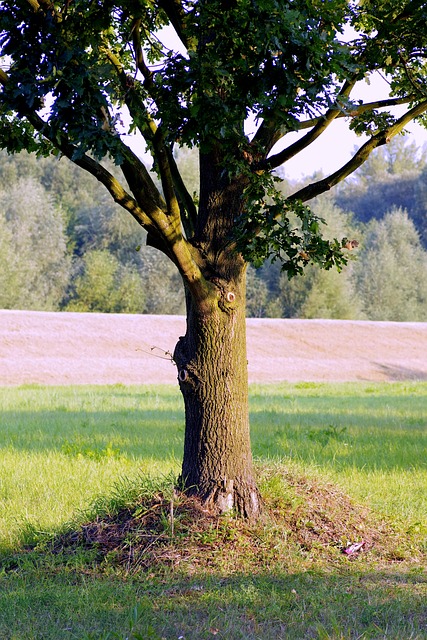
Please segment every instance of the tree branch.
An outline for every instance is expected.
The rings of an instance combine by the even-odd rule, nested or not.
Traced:
[[[141,118],[141,102],[134,99],[133,86],[128,86],[129,80],[119,59],[105,46],[104,52],[115,70],[117,74],[125,95],[124,100],[134,121],[142,135],[150,140],[153,146],[158,163],[166,204],[169,215],[180,216],[180,211],[173,185],[169,163],[163,137],[160,130],[150,116],[144,109],[143,122]],[[144,76],[147,81],[143,84],[153,85],[151,74],[143,61],[142,50],[139,39],[139,19],[133,26],[133,36],[135,51],[135,57],[138,68]]]
[[[175,160],[171,151],[168,150],[169,161],[172,178],[183,210],[182,221],[187,238],[190,238],[194,233],[198,214],[197,209],[192,198],[185,185]]]
[[[107,188],[114,201],[127,211],[145,228],[157,247],[164,251],[176,265],[192,297],[202,306],[208,303],[212,286],[204,277],[198,265],[200,258],[199,251],[188,242],[182,234],[179,208],[169,201],[169,215],[165,212],[161,198],[144,165],[123,142],[122,151],[125,156],[123,173],[138,196],[139,202],[128,193],[114,176],[98,162],[86,154],[78,155],[76,146],[68,141],[65,133],[54,129],[23,101],[16,97],[11,105],[20,118],[26,118],[32,127],[75,164],[88,172]],[[167,193],[171,189],[172,183],[167,165],[162,169]],[[9,84],[10,80],[7,74],[0,68],[0,83],[4,88]],[[165,146],[161,140],[155,141],[156,135],[153,131],[153,140],[163,148],[164,156],[161,160],[168,162]],[[142,180],[143,188],[137,184],[138,180]],[[142,208],[141,203],[144,199],[146,206]]]
[[[161,130],[146,111],[141,117],[141,102],[136,99],[133,86],[128,87],[128,78],[119,60],[109,49],[105,47],[104,51],[108,59],[115,69],[125,94],[125,102],[133,119],[141,134],[151,142],[157,161],[163,189],[169,213],[176,216],[181,214],[180,203],[185,211],[182,217],[182,223],[188,237],[192,235],[197,215],[197,211],[193,201],[181,177],[172,154],[165,143]],[[136,60],[138,67],[145,79],[144,85],[148,90],[153,89],[152,96],[155,100],[155,89],[151,71],[147,67],[143,59],[138,32],[139,34],[139,24],[135,23],[133,33]],[[177,193],[181,199],[179,203]]]
[[[55,9],[54,3],[50,0],[27,0],[27,2],[36,13],[43,11],[45,15],[49,12],[53,16],[54,16],[57,21],[61,21],[61,17]],[[64,0],[65,6],[66,4],[66,0]]]
[[[144,84],[145,86],[150,84],[153,88],[152,73],[146,65],[144,59],[143,55],[143,51],[141,41],[141,36],[140,31],[142,22],[142,18],[136,18],[132,26],[132,39],[134,51],[135,61],[137,68],[143,76],[145,81]],[[117,62],[114,66],[117,68]]]
[[[410,84],[416,93],[416,94],[420,95],[425,96],[425,90],[420,83],[416,80],[408,67],[407,61],[404,58],[402,54],[399,54],[399,57],[403,66],[405,74]]]
[[[155,215],[156,211],[160,210],[164,211],[166,208],[166,204],[157,188],[144,164],[129,147],[122,143],[121,149],[124,156],[124,160],[120,167],[127,181],[130,188],[138,203],[143,203],[147,213],[150,217]]]
[[[114,201],[131,214],[147,231],[155,240],[155,246],[165,252],[178,268],[192,295],[202,304],[210,295],[210,286],[203,276],[193,254],[197,253],[197,249],[193,248],[182,235],[180,225],[180,219],[166,215],[162,209],[151,206],[149,214],[143,210],[136,200],[128,194],[116,178],[100,164],[85,154],[81,157],[73,158],[76,148],[70,143],[65,140],[65,135],[61,134],[59,143],[57,136],[50,136],[46,123],[35,113],[28,112],[24,114],[34,128],[48,139],[67,157],[78,166],[90,173],[107,188]],[[131,153],[128,149],[126,163],[129,167]],[[133,168],[129,178],[136,179],[135,169]],[[138,162],[137,167],[141,168],[142,163]]]
[[[125,190],[117,179],[106,169],[101,164],[85,154],[81,156],[76,155],[77,148],[71,143],[67,141],[64,133],[55,134],[51,127],[36,113],[26,108],[20,109],[20,111],[25,118],[29,121],[31,125],[57,148],[64,155],[77,165],[84,169],[93,176],[106,187],[115,202],[128,211],[137,221],[142,226],[149,232],[156,233],[157,231],[152,218],[143,210],[135,199],[129,194]]]
[[[327,127],[342,111],[342,109],[329,109],[324,116],[306,121],[311,124],[300,123],[295,117],[291,117],[292,127],[286,126],[276,126],[276,120],[280,115],[282,108],[276,108],[270,121],[264,120],[254,137],[252,141],[252,145],[264,147],[265,158],[276,143],[284,136],[292,131],[297,131],[303,128],[318,127],[318,132],[311,133],[317,138]],[[357,80],[356,75],[350,80],[345,81],[337,97],[337,103],[342,96],[348,97],[355,85]],[[298,153],[300,149],[294,152]]]
[[[308,146],[317,139],[340,114],[342,110],[336,108],[334,109],[329,109],[323,117],[318,119],[311,131],[302,138],[279,153],[261,163],[256,169],[263,169],[270,170],[282,164],[297,154]],[[348,98],[356,83],[356,79],[345,82],[337,97],[337,101],[343,97]]]
[[[159,6],[163,9],[184,46],[188,48],[189,44],[185,32],[185,27],[184,22],[185,12],[181,0],[159,0]]]
[[[300,124],[296,118],[288,115],[288,119],[292,121],[292,127],[286,126],[282,126],[276,127],[275,120],[275,116],[273,115],[271,120],[268,121],[264,119],[254,136],[251,142],[252,147],[257,147],[263,150],[265,158],[279,139],[290,132],[299,130]],[[280,113],[277,109],[276,116]]]
[[[0,68],[0,84],[1,84],[5,87],[7,84],[9,80],[9,78],[7,74]]]
[[[397,106],[408,103],[415,99],[414,93],[407,96],[396,98],[389,98],[368,103],[364,103],[353,107],[350,113],[338,110],[337,118],[355,117],[367,111],[392,106]],[[297,130],[303,130],[315,126],[324,116],[307,120],[300,123]]]
[[[38,1],[36,0],[27,0],[27,2],[35,12],[37,12],[41,10],[41,7]]]
[[[299,131],[313,126],[312,131],[299,140],[283,150],[260,163],[256,168],[269,170],[273,169],[283,164],[307,147],[318,138],[335,119],[350,117],[355,117],[365,112],[375,109],[406,104],[414,99],[414,95],[398,98],[391,98],[363,104],[353,107],[350,113],[336,109],[328,111],[325,116],[308,120],[300,123]]]
[[[405,126],[415,118],[421,115],[427,111],[427,99],[408,111],[391,126],[374,134],[356,153],[350,161],[328,177],[306,186],[290,196],[288,200],[292,201],[299,200],[303,202],[307,201],[329,190],[334,186],[346,178],[362,165],[374,149],[389,142],[392,138],[403,130]]]

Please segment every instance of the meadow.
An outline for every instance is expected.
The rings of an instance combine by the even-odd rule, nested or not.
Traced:
[[[178,390],[170,386],[90,386],[56,387],[28,386],[0,389],[0,638],[13,640],[137,638],[173,639],[226,638],[293,639],[316,638],[427,638],[427,383],[398,383],[286,384],[251,387],[250,402],[253,451],[267,505],[273,505],[276,517],[250,533],[231,518],[186,540],[183,529],[177,543],[193,548],[191,561],[157,563],[138,571],[95,559],[96,551],[77,547],[67,554],[49,552],[46,542],[109,510],[113,502],[127,501],[142,490],[152,494],[159,490],[172,494],[173,479],[179,472],[183,441],[183,408]],[[373,524],[385,521],[395,533],[379,552],[362,554],[353,559],[320,547],[304,548],[281,528],[276,515],[297,503],[285,478],[303,478],[313,486],[334,488],[326,495],[337,496],[336,515],[342,495],[370,510]],[[347,503],[342,499],[342,519],[346,520]]]

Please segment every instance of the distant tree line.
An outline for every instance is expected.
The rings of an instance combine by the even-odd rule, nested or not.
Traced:
[[[0,151],[0,308],[125,313],[179,314],[184,312],[184,295],[179,277],[171,263],[158,252],[145,244],[145,233],[131,217],[113,203],[109,196],[95,180],[64,159],[38,158],[25,152],[11,157]],[[424,151],[400,138],[371,156],[351,180],[332,194],[319,198],[310,204],[317,214],[326,221],[328,236],[355,238],[360,242],[353,259],[341,273],[307,268],[305,275],[288,280],[278,264],[266,264],[258,270],[251,266],[248,271],[248,315],[258,317],[329,318],[409,321],[424,321],[427,316],[427,160]],[[197,194],[198,184],[197,155],[183,148],[177,158],[190,191]],[[295,184],[284,181],[285,189],[295,190]]]

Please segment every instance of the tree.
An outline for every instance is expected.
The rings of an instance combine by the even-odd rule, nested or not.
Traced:
[[[70,260],[67,254],[64,217],[62,212],[53,202],[40,184],[30,178],[20,178],[15,184],[0,186],[0,253],[2,260],[2,266],[0,278],[0,308],[44,310],[58,310],[66,289],[70,276]]]
[[[423,196],[426,164],[425,149],[419,149],[414,142],[408,144],[404,137],[399,137],[380,149],[370,156],[354,175],[353,179],[339,188],[336,197],[337,204],[346,211],[352,211],[360,222],[368,222],[373,218],[379,219],[394,208],[400,208],[405,209],[420,233],[425,246],[427,246],[427,235],[425,231],[425,200]]]
[[[83,272],[76,279],[74,285],[74,294],[67,306],[68,311],[116,313],[141,313],[144,309],[144,298],[141,285],[141,280],[136,268],[120,264],[119,260],[107,250],[89,250],[82,259]]]
[[[427,313],[427,253],[422,247],[419,236],[412,221],[408,217],[407,212],[395,208],[379,221],[373,219],[368,228],[358,261],[355,265],[355,275],[356,285],[363,303],[363,309],[367,318],[374,320],[405,321],[424,321]]]
[[[268,297],[268,288],[266,282],[258,275],[256,270],[253,267],[249,266],[247,270],[246,287],[246,309],[248,317],[264,317],[267,315]]]
[[[61,154],[100,180],[112,197],[147,230],[148,243],[164,253],[178,269],[186,290],[187,330],[173,352],[187,416],[181,481],[185,487],[222,512],[233,508],[247,517],[257,517],[262,507],[253,472],[249,435],[245,315],[245,274],[248,261],[258,266],[265,259],[279,259],[289,276],[300,274],[308,264],[341,268],[352,242],[322,239],[321,222],[304,203],[335,186],[362,165],[372,151],[394,137],[414,118],[422,119],[427,109],[424,76],[427,5],[419,0],[350,1],[340,0],[127,0],[57,2],[53,0],[4,0],[0,7],[2,56],[0,142],[11,153],[23,148],[43,154]],[[317,139],[339,117],[347,117],[353,130],[369,132],[369,139],[344,166],[285,197],[277,190],[274,170]],[[198,201],[187,191],[172,153],[176,144],[199,148],[200,185]],[[362,103],[351,98],[357,82],[380,69],[390,80],[390,96]],[[128,145],[124,123],[129,115],[132,130],[139,130],[152,156],[161,185],[160,191],[144,165]],[[109,153],[123,175],[121,182],[100,160]],[[164,46],[164,26],[174,32],[176,44]],[[286,134],[301,130],[300,140],[287,146]],[[387,109],[404,104],[404,115],[395,116]]]

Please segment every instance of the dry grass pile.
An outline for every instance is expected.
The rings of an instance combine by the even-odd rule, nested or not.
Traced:
[[[253,523],[229,516],[218,516],[205,508],[199,500],[176,492],[172,497],[161,491],[105,516],[100,515],[76,529],[61,535],[54,540],[52,550],[57,554],[68,556],[78,549],[93,550],[96,554],[98,568],[112,567],[130,573],[177,569],[189,575],[201,572],[237,573],[244,569],[253,573],[262,572],[269,566],[283,569],[294,564],[297,557],[303,562],[354,560],[360,556],[388,560],[403,559],[402,550],[404,543],[387,523],[379,519],[366,508],[358,505],[335,487],[304,477],[284,473],[271,476],[265,482],[265,515],[260,521]],[[356,544],[356,551],[351,552],[351,544]]]

